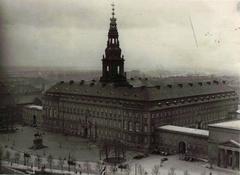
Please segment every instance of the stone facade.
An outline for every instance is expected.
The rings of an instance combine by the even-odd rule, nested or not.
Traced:
[[[213,164],[223,168],[237,169],[238,171],[240,168],[240,120],[235,120],[237,121],[233,121],[225,122],[209,125],[209,132],[210,130],[208,149],[209,161]]]
[[[23,123],[27,125],[34,126],[41,126],[43,122],[42,111],[42,106],[34,105],[25,105],[24,107],[23,105],[22,111]]]
[[[180,154],[181,158],[186,159],[184,158],[199,159],[203,159],[207,160],[208,158],[208,131],[206,130],[195,129],[183,127],[179,127],[171,125],[166,125],[158,128],[158,132],[156,134],[156,142],[158,143],[156,148],[157,150],[166,152],[170,154],[176,154],[176,153]]]

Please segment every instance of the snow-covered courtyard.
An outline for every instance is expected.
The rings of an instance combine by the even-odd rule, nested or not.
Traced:
[[[12,159],[14,159],[14,155],[17,151],[21,153],[26,152],[36,159],[36,155],[38,155],[43,159],[41,162],[48,166],[47,158],[50,154],[53,158],[53,168],[57,169],[59,168],[58,161],[59,157],[67,160],[69,155],[81,164],[83,165],[87,162],[92,162],[93,164],[92,168],[96,167],[96,162],[99,161],[99,151],[97,147],[94,143],[89,142],[85,139],[77,137],[67,136],[60,134],[44,132],[43,139],[43,143],[48,147],[40,150],[33,150],[29,149],[33,144],[34,133],[37,131],[36,128],[18,126],[17,132],[8,134],[0,134],[0,145],[4,147],[5,153],[7,149],[11,153]],[[179,160],[178,155],[174,155],[165,157],[169,160],[163,162],[159,169],[160,175],[169,175],[169,171],[171,170],[177,175],[208,175],[212,172],[212,175],[235,175],[239,173],[235,171],[220,169],[216,167],[212,169],[207,168],[209,165],[205,162],[191,162]],[[127,160],[126,164],[130,165],[130,175],[136,175],[136,173],[139,175],[154,175],[153,170],[154,167],[160,166],[160,162],[163,156],[157,155],[149,155],[148,157],[138,160],[133,159],[133,156],[137,154],[136,152],[127,152]],[[117,171],[121,174],[128,174],[127,172],[123,172]],[[23,162],[23,155],[22,155],[19,162]],[[29,160],[29,167],[33,161]],[[67,164],[64,169],[67,170]]]

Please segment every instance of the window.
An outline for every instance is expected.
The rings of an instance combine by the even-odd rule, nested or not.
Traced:
[[[140,126],[138,122],[136,124],[136,132],[139,132],[140,130]]]
[[[127,130],[127,121],[124,121],[124,129]]]
[[[132,122],[129,122],[129,131],[133,131],[133,127]]]
[[[146,137],[144,137],[144,143],[147,144],[148,142],[148,138]]]
[[[144,132],[147,132],[148,130],[148,129],[147,125],[144,125]]]
[[[120,74],[120,66],[117,66],[117,74]]]

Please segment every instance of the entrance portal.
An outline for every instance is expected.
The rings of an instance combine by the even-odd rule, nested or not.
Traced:
[[[179,153],[181,154],[185,154],[186,152],[186,146],[185,142],[180,142],[179,145]]]
[[[36,115],[33,115],[33,119],[32,126],[35,127],[37,126]]]

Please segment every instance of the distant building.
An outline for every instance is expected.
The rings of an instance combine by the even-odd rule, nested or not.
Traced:
[[[10,93],[9,93],[7,88],[4,84],[0,82],[0,131],[9,132],[7,131],[12,131],[14,130],[14,126],[16,119],[15,110],[16,108],[14,100]]]
[[[41,126],[43,121],[42,116],[42,106],[36,105],[30,104],[32,105],[27,105],[23,106],[22,111],[23,123],[28,125],[36,127],[37,126]]]
[[[43,124],[44,128],[51,131],[74,135],[85,137],[95,141],[110,140],[118,140],[130,148],[141,150],[150,150],[161,144],[154,138],[159,128],[164,125],[173,125],[203,129],[207,129],[208,124],[220,121],[230,120],[235,118],[234,112],[237,111],[238,97],[235,91],[227,85],[226,81],[215,79],[201,79],[187,78],[183,80],[167,78],[160,79],[156,78],[133,78],[127,79],[124,69],[124,57],[121,52],[116,20],[114,13],[110,21],[110,28],[108,34],[107,46],[104,54],[102,58],[102,75],[100,80],[96,80],[76,82],[72,81],[66,82],[60,82],[48,89],[44,95],[43,108]]]
[[[235,120],[237,121],[231,121],[218,123],[209,125],[209,138],[208,153],[210,162],[223,168],[227,168],[240,170],[240,120]]]

